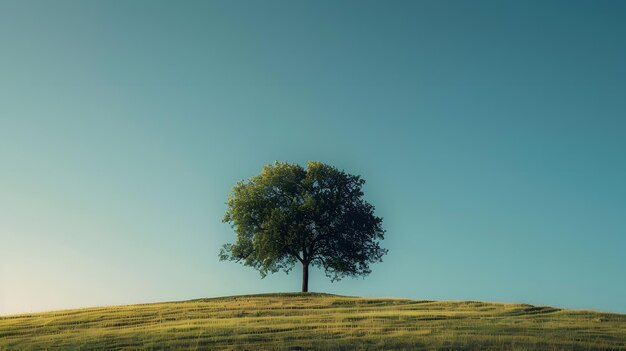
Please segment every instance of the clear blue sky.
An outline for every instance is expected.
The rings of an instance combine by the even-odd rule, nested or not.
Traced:
[[[384,218],[389,254],[367,279],[350,279],[332,284],[318,271],[312,271],[311,290],[352,295],[519,302],[626,312],[626,3],[621,1],[408,1],[404,2],[270,1],[1,1],[0,6],[0,313],[184,299],[223,295],[300,290],[300,270],[263,279],[252,269],[218,260],[219,247],[235,238],[230,226],[221,223],[227,194],[236,181],[257,174],[265,164],[278,160],[302,163],[318,159],[366,178],[365,194]]]

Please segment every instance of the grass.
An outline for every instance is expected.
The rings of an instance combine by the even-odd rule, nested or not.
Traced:
[[[499,304],[469,301],[457,302],[418,301],[403,299],[375,299],[310,293],[306,294],[277,294],[242,296],[174,302],[71,310],[0,317],[0,350],[207,350],[503,350],[626,350],[626,315],[568,310],[519,304]]]

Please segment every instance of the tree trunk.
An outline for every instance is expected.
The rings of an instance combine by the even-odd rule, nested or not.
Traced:
[[[309,264],[307,263],[303,263],[303,273],[302,288],[302,292],[308,292],[308,272]]]

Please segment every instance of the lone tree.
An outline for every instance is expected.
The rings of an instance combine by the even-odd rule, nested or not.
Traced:
[[[265,166],[260,174],[245,181],[238,181],[227,200],[227,210],[223,222],[230,223],[236,233],[236,243],[223,245],[219,259],[236,261],[259,270],[262,276],[282,270],[288,273],[298,261],[303,265],[302,293],[308,291],[309,265],[324,269],[326,275],[334,282],[346,276],[368,275],[371,271],[368,264],[382,261],[382,256],[388,252],[379,246],[379,240],[384,239],[382,219],[374,215],[374,206],[363,199],[362,185],[366,182],[359,176],[346,173],[323,163],[309,161],[306,169],[296,164],[280,162]]]

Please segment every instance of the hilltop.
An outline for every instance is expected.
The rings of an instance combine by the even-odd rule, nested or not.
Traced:
[[[405,299],[363,298],[310,293],[306,294],[276,294],[237,296],[174,302],[80,309],[0,317],[0,350],[78,349],[87,350],[194,350],[212,349],[223,350],[427,350],[626,350],[626,315],[570,310],[521,304],[505,304],[470,301],[456,302],[418,301]]]

